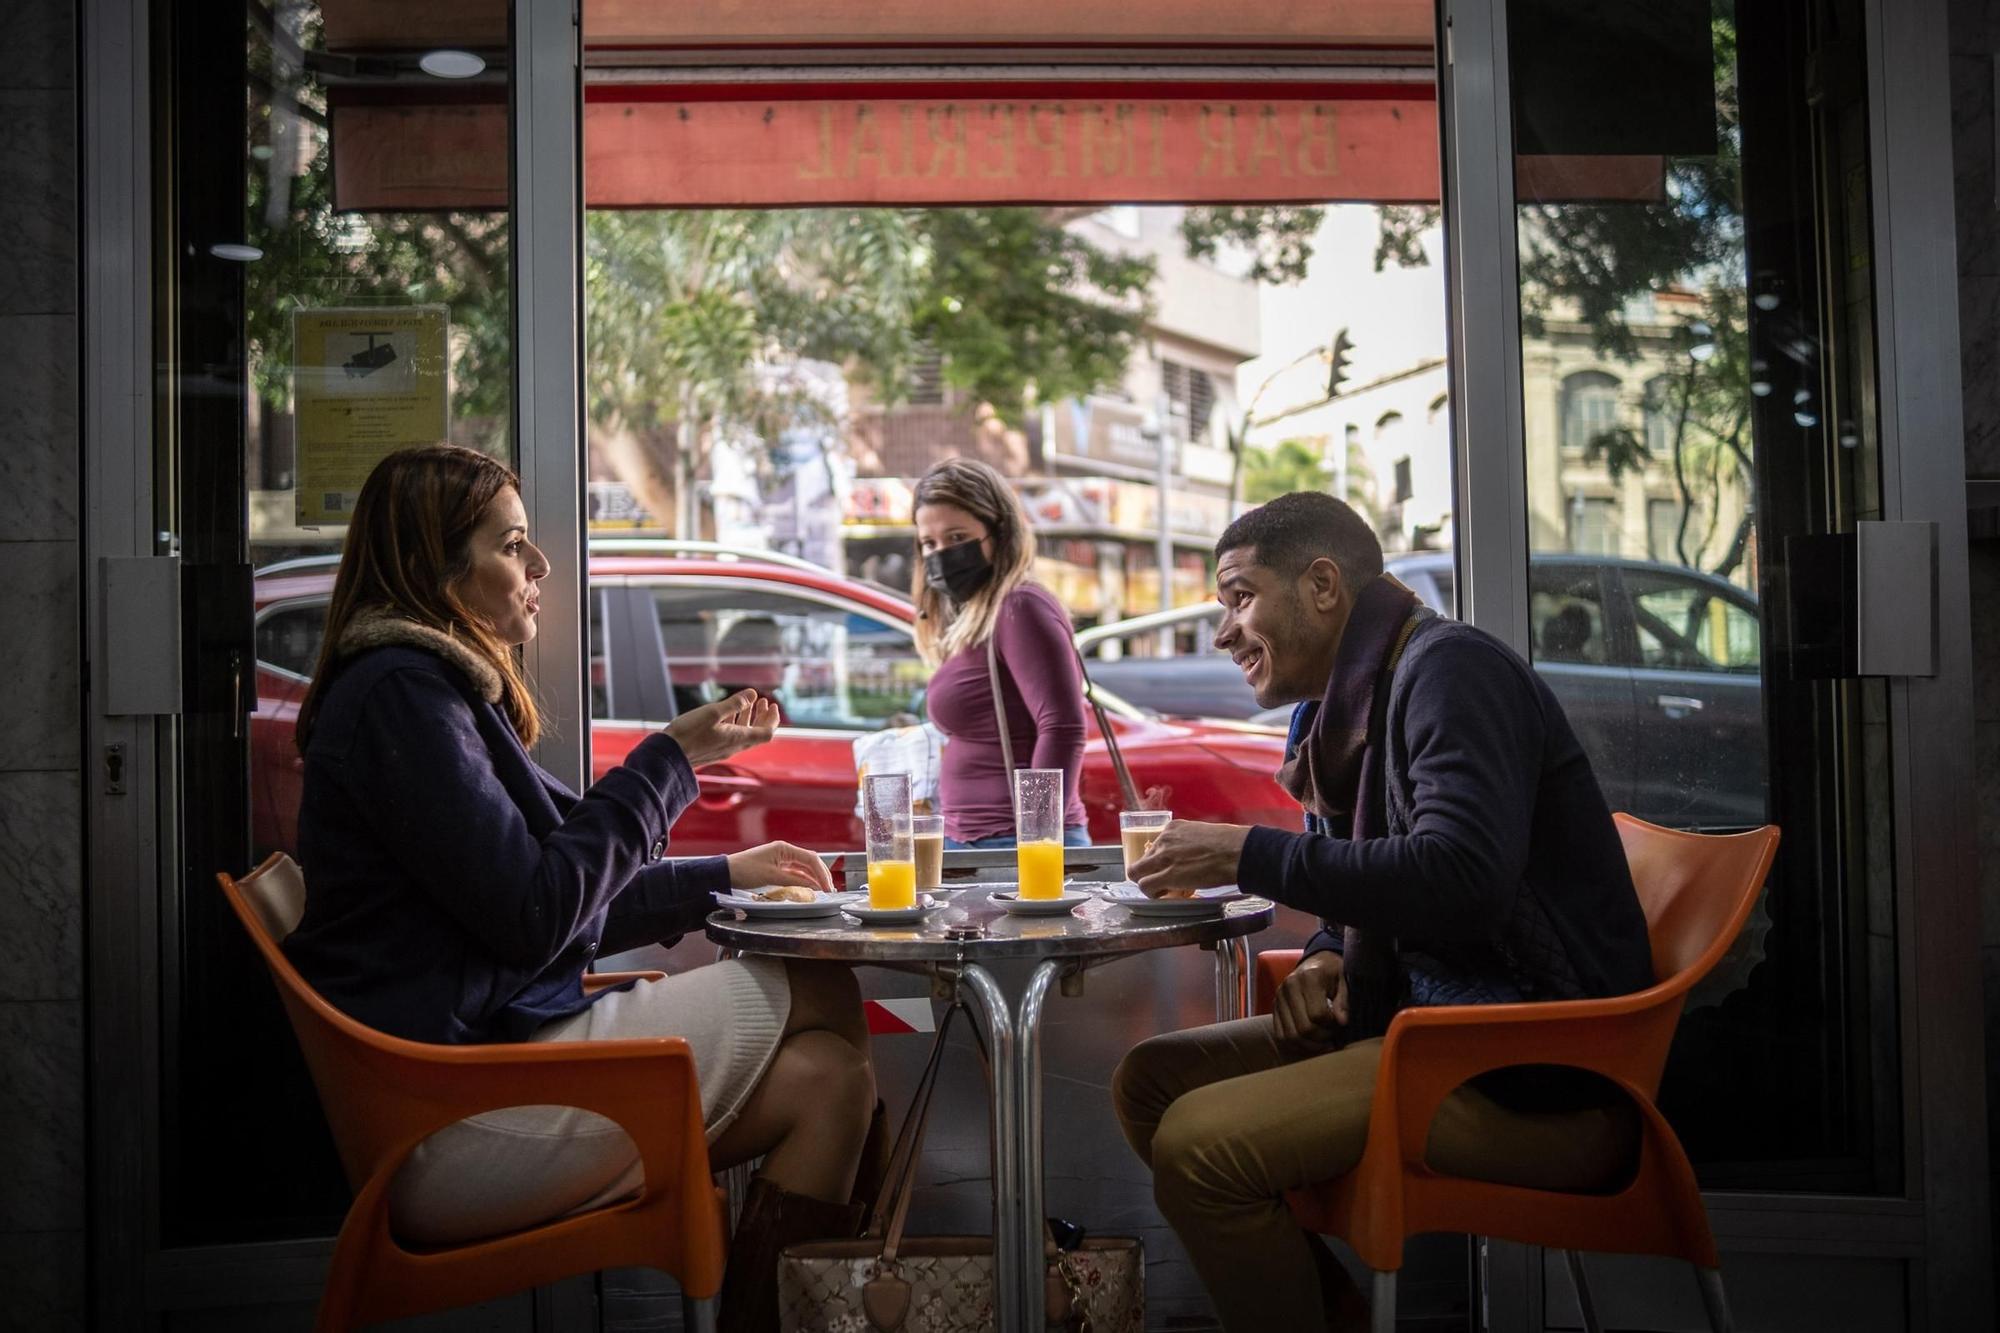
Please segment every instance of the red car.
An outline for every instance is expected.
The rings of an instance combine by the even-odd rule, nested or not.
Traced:
[[[779,838],[824,851],[860,847],[853,742],[867,731],[922,719],[929,672],[914,651],[910,603],[884,590],[784,556],[695,550],[692,544],[631,541],[594,543],[590,569],[592,763],[596,776],[616,765],[637,742],[685,708],[747,685],[776,698],[783,721],[773,742],[699,772],[701,796],[674,825],[673,850],[680,855],[719,854]],[[259,852],[295,848],[302,764],[293,745],[292,722],[317,655],[336,556],[289,561],[260,571],[256,580],[259,699],[253,723],[253,829]],[[1168,788],[1172,810],[1184,818],[1302,827],[1299,807],[1275,782],[1284,736],[1269,728],[1231,722],[1161,722],[1100,691],[1137,785]],[[1084,759],[1084,799],[1093,843],[1117,844],[1118,785],[1101,738],[1092,734]]]

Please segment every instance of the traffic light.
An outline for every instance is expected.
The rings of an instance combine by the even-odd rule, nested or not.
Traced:
[[[1326,396],[1330,399],[1338,396],[1348,373],[1348,356],[1353,347],[1347,331],[1344,327],[1337,334],[1328,351],[1329,371]]]

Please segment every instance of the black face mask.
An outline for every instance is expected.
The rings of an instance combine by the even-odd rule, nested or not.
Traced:
[[[967,541],[935,550],[924,557],[926,579],[930,584],[940,587],[954,603],[964,604],[990,580],[994,570],[979,541]]]

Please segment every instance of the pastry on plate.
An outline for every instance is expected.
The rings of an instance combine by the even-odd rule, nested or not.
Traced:
[[[813,901],[815,896],[814,891],[808,887],[795,885],[770,886],[754,895],[759,901],[774,902],[806,903]]]

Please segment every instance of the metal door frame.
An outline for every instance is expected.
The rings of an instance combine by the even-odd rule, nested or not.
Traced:
[[[1895,23],[1887,22],[1888,0],[1866,0],[1873,213],[1885,519],[1935,524],[1937,674],[1890,681],[1905,1177],[1901,1198],[1720,1192],[1706,1197],[1717,1238],[1728,1249],[1907,1259],[1912,1329],[1988,1327],[1992,1320],[1984,1078],[1979,1060],[1984,1023],[1977,942],[1981,934],[1975,846],[1971,633],[1957,321],[1938,314],[1958,309],[1946,5],[1943,0],[1895,0]],[[1527,652],[1525,460],[1505,0],[1440,0],[1440,124],[1443,132],[1459,578],[1466,617]],[[1542,1328],[1544,1315],[1539,1251],[1496,1243],[1488,1247],[1485,1296],[1491,1328]]]
[[[177,794],[171,712],[107,714],[105,561],[164,559],[153,516],[160,485],[155,458],[153,6],[141,0],[78,0],[81,131],[79,155],[83,245],[82,420],[84,502],[81,640],[89,705],[85,711],[86,1109],[89,1324],[114,1329],[158,1327],[166,1310],[315,1301],[332,1252],[331,1239],[161,1249],[158,1107],[162,1080],[161,903],[177,890],[171,840]],[[578,595],[548,598],[529,663],[554,724],[537,757],[565,780],[580,781],[589,770],[584,699],[581,343],[580,44],[574,7],[513,0],[515,30],[513,233],[517,458],[538,542],[573,574]],[[168,681],[176,672],[176,633],[120,636],[121,673]],[[566,1284],[534,1295],[537,1327],[585,1330],[596,1322],[589,1290]],[[109,792],[101,756],[123,745],[123,790]]]

